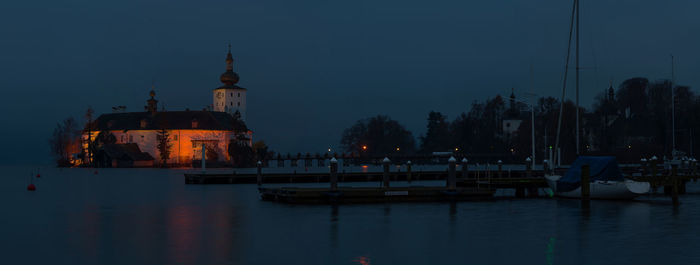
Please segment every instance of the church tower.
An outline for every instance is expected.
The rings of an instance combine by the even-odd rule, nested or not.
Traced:
[[[240,113],[241,120],[246,121],[246,95],[247,89],[237,86],[239,79],[238,74],[233,71],[233,59],[230,51],[231,47],[229,44],[229,50],[226,59],[226,71],[220,76],[220,80],[224,85],[213,90],[213,110],[219,112],[226,112],[232,115],[236,115],[236,111]]]

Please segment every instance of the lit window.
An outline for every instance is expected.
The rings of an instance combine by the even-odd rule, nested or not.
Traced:
[[[191,123],[191,127],[194,128],[198,128],[198,121],[195,119],[193,119]]]

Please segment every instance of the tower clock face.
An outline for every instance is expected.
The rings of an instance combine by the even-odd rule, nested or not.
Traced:
[[[223,93],[222,92],[218,92],[216,96],[217,96],[217,98],[221,99],[223,97]]]

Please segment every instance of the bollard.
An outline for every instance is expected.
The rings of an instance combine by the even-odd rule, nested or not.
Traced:
[[[465,158],[463,158],[461,162],[462,170],[462,177],[463,179],[467,179],[468,177],[468,160]]]
[[[526,177],[528,178],[532,177],[532,165],[531,161],[532,161],[530,157],[527,157],[526,160]]]
[[[502,172],[502,163],[504,163],[500,160],[497,161],[498,167],[497,165],[498,171],[498,178],[502,178],[503,177]]]
[[[408,183],[411,183],[412,177],[412,169],[411,171],[412,165],[410,159],[409,162],[408,160],[406,164],[407,172],[407,179]]]
[[[582,165],[581,170],[581,189],[580,187],[582,205],[585,209],[586,208],[591,205],[590,204],[590,166],[586,164],[587,165]]]
[[[262,163],[263,162],[259,161],[257,163],[257,185],[259,186],[263,183],[262,170]]]
[[[338,177],[337,173],[338,169],[338,162],[334,156],[330,161],[330,187],[331,191],[337,191],[338,187]]]
[[[201,163],[201,165],[203,175],[206,171],[206,167],[205,152],[206,148],[205,147],[205,143],[202,143]]]
[[[454,157],[450,157],[448,161],[448,169],[447,186],[448,190],[455,190],[456,188],[456,160]]]
[[[679,204],[678,196],[679,192],[679,178],[677,174],[677,172],[678,168],[676,164],[672,165],[671,175],[672,191],[671,193],[673,205],[676,206]]]
[[[382,162],[383,162],[383,186],[384,188],[388,188],[390,186],[389,183],[390,182],[389,175],[389,169],[390,159],[389,161],[388,157],[385,157]]]

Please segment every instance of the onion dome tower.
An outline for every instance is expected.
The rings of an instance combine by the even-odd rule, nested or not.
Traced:
[[[229,44],[228,49],[228,53],[226,57],[226,71],[220,76],[220,80],[224,85],[213,90],[213,111],[226,112],[235,116],[240,115],[241,120],[245,121],[246,115],[246,95],[247,89],[238,86],[239,78],[238,74],[233,71],[233,64],[234,60],[231,51],[231,45]]]

